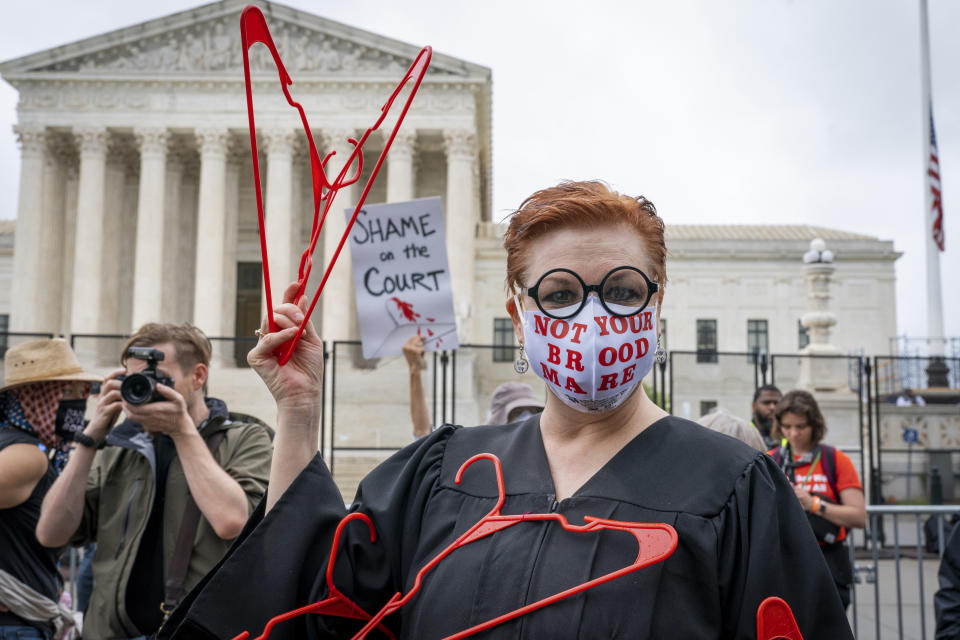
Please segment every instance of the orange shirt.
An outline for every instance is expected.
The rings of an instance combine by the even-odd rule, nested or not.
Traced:
[[[823,453],[811,471],[811,463],[797,466],[795,470],[795,485],[806,490],[810,493],[824,497],[836,503],[840,503],[840,498],[830,485],[823,469],[823,462],[822,457],[827,454]],[[842,451],[836,448],[836,487],[838,492],[851,488],[863,489],[859,477],[851,459]],[[837,538],[838,542],[846,538],[846,529],[842,528]],[[769,452],[772,456],[777,450],[773,449]],[[795,459],[800,457],[795,455]]]

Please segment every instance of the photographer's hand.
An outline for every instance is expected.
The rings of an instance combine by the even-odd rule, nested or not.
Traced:
[[[112,370],[106,377],[102,385],[94,413],[89,423],[84,430],[84,434],[99,442],[105,437],[115,424],[122,409],[121,382],[116,377],[125,373],[125,368]]]
[[[174,389],[166,385],[158,383],[156,388],[157,393],[162,396],[164,400],[137,405],[132,405],[124,401],[122,405],[125,414],[133,421],[139,424],[147,431],[151,433],[162,433],[173,438],[197,432],[196,426],[188,412],[186,403],[182,395]]]

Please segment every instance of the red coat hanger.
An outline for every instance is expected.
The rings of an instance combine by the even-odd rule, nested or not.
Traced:
[[[280,349],[278,364],[285,364],[291,356],[300,338],[376,177],[417,92],[432,58],[432,50],[429,46],[422,49],[383,106],[377,121],[357,140],[348,138],[353,149],[336,178],[329,182],[324,170],[328,161],[336,152],[330,151],[321,161],[302,105],[291,97],[288,87],[292,81],[279,55],[262,12],[255,6],[249,5],[241,12],[241,41],[254,182],[256,199],[269,331],[274,332],[278,329],[274,321],[258,156],[249,59],[249,47],[258,42],[264,44],[269,50],[277,67],[283,94],[289,105],[297,109],[306,136],[311,167],[314,202],[314,216],[310,242],[301,256],[298,275],[298,288],[295,300],[304,294],[312,266],[312,258],[324,222],[339,189],[354,184],[359,180],[363,167],[363,146],[372,132],[379,128],[406,84],[412,82],[410,93],[403,102],[395,124],[386,138],[384,146],[366,183],[334,253],[330,258],[321,280],[295,337]],[[356,159],[356,170],[351,177],[346,174]],[[324,209],[320,215],[321,202]]]
[[[361,620],[370,620],[371,616],[337,589],[333,581],[333,570],[342,531],[346,525],[353,520],[361,520],[366,524],[370,532],[370,543],[376,542],[376,534],[372,521],[365,513],[353,512],[341,519],[336,528],[326,569],[327,598],[309,605],[281,614],[270,619],[264,628],[262,633],[252,640],[266,640],[270,635],[275,625],[279,623],[307,613],[336,616]],[[395,640],[394,634],[382,624],[376,624],[377,628],[391,639]],[[246,640],[249,636],[249,632],[243,631],[231,640]]]
[[[455,477],[455,482],[459,484],[466,469],[478,460],[487,459],[493,462],[498,489],[498,500],[493,509],[419,570],[411,588],[405,595],[397,593],[384,606],[351,640],[361,640],[384,618],[407,604],[418,592],[427,573],[458,548],[499,531],[523,522],[544,521],[556,521],[565,530],[573,532],[592,532],[607,529],[628,532],[636,538],[639,548],[637,558],[629,565],[491,619],[450,636],[443,640],[453,640],[467,637],[640,569],[665,559],[671,555],[676,548],[678,540],[676,532],[670,525],[659,523],[638,523],[604,519],[585,516],[585,525],[570,525],[564,516],[558,513],[503,515],[499,512],[505,500],[505,489],[501,463],[498,457],[489,453],[480,453],[463,463]]]
[[[757,640],[804,640],[802,636],[789,605],[779,597],[772,596],[765,599],[760,605],[757,612]]]

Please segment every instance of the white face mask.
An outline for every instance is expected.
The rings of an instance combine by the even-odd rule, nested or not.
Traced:
[[[537,309],[523,314],[524,349],[534,373],[546,382],[552,393],[568,406],[585,413],[602,413],[616,408],[626,400],[653,366],[657,341],[657,318],[655,306],[649,306],[635,315],[627,318],[613,316],[606,311],[595,296],[589,296],[583,308],[576,316],[563,320],[549,318]]]

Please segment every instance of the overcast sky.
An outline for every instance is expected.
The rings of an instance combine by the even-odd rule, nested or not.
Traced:
[[[497,221],[534,190],[564,178],[604,178],[620,191],[650,197],[667,223],[813,224],[874,235],[893,242],[904,255],[897,263],[898,332],[916,336],[926,334],[924,235],[925,193],[920,80],[919,5],[917,0],[771,0],[590,2],[501,0],[479,2],[368,0],[288,0],[287,4],[338,21],[491,67],[493,74],[493,208]],[[929,0],[934,104],[945,206],[946,252],[941,255],[946,334],[960,336],[960,141],[960,1]],[[150,3],[122,0],[6,2],[0,32],[0,60],[7,60],[199,5],[189,0]],[[10,128],[16,120],[16,92],[4,82],[0,88],[0,189],[10,195],[0,202],[0,218],[15,218],[20,156]]]

